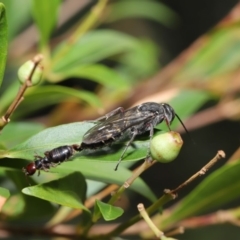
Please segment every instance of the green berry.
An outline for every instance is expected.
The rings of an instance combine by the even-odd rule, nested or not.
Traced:
[[[183,144],[183,141],[179,133],[171,131],[169,132],[162,133],[154,137],[153,138],[151,142],[150,149],[151,154],[153,159],[163,163],[167,163],[173,161],[178,155],[180,151]]]
[[[23,84],[29,79],[31,72],[34,67],[34,62],[30,60],[26,62],[19,68],[18,72],[18,76],[21,83],[22,84]],[[31,86],[36,85],[41,81],[42,75],[42,71],[43,73],[42,67],[38,65],[35,70],[32,77],[31,76],[30,82],[31,80]]]

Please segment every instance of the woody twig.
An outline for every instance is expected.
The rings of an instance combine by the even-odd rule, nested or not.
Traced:
[[[0,130],[2,130],[10,121],[10,117],[22,101],[23,101],[24,97],[23,98],[25,91],[26,93],[27,88],[31,87],[33,85],[32,83],[32,79],[37,67],[41,61],[42,61],[43,57],[40,53],[39,55],[37,55],[31,60],[32,64],[32,67],[29,73],[24,82],[20,88],[15,98],[11,104],[8,108],[6,112],[0,119]]]

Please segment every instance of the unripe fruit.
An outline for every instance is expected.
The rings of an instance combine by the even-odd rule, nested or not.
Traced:
[[[171,131],[169,132],[162,133],[154,137],[153,138],[151,142],[150,149],[151,154],[153,159],[163,163],[167,163],[173,161],[178,155],[180,151],[183,144],[183,141],[179,133]]]
[[[25,83],[27,79],[29,79],[31,72],[35,65],[33,61],[30,60],[26,62],[19,68],[18,72],[18,76],[21,83],[22,84],[24,84]],[[41,66],[38,65],[35,70],[31,79],[31,86],[36,85],[41,81],[42,75],[43,70]]]

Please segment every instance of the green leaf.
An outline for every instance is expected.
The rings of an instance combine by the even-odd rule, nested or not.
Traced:
[[[234,200],[240,198],[240,180],[239,176],[240,168],[240,161],[235,162],[227,164],[215,171],[210,175],[203,180],[195,189],[178,204],[171,210],[171,215],[160,225],[163,227],[173,224],[183,219],[200,214],[202,214],[208,211],[218,209],[219,207],[229,203]]]
[[[32,137],[26,141],[14,147],[9,150],[1,153],[6,157],[13,158],[18,158],[27,159],[31,160],[36,154],[43,155],[39,152],[44,152],[63,145],[80,144],[83,136],[87,130],[94,126],[94,123],[88,122],[82,122],[80,123],[74,123],[62,125],[46,129]]]
[[[123,55],[119,56],[119,62],[122,64],[118,67],[118,71],[132,79],[136,80],[134,81],[139,81],[139,79],[143,79],[150,76],[154,75],[159,69],[159,47],[153,42],[147,39],[139,39],[138,41],[131,50],[127,53]]]
[[[168,103],[174,108],[175,111],[181,119],[183,122],[185,118],[186,118],[190,116],[195,112],[205,103],[211,98],[211,95],[204,91],[188,90],[183,90],[174,98]],[[175,119],[171,126],[171,130],[177,128],[175,127],[180,125],[180,123],[176,117]],[[161,124],[157,126],[157,129],[161,129],[168,130],[168,128],[165,124]]]
[[[2,131],[0,137],[0,144],[3,145],[8,148],[12,147],[17,144],[21,142],[23,142],[31,136],[35,134],[44,129],[44,126],[40,124],[28,122],[29,123],[23,122],[10,122]]]
[[[29,183],[23,173],[18,171],[6,171],[7,177],[9,179],[14,183],[17,189],[18,194],[12,195],[10,199],[8,200],[4,206],[4,210],[2,210],[15,218],[23,219],[27,220],[32,219],[46,219],[46,217],[50,217],[56,211],[56,207],[55,207],[51,204],[50,203],[37,198],[33,198],[29,196],[25,195],[21,193],[22,188],[29,184]]]
[[[221,78],[224,74],[233,72],[238,70],[240,62],[240,57],[238,53],[240,49],[240,44],[239,37],[240,31],[238,26],[233,26],[229,28],[218,28],[208,34],[207,39],[208,39],[202,47],[199,50],[195,51],[191,57],[181,68],[173,78],[174,81],[181,82],[185,83],[190,82],[202,80],[202,84],[206,84],[207,80],[214,80],[215,77],[219,77]],[[228,80],[228,76],[226,76],[227,81]],[[229,77],[232,78],[232,75]]]
[[[128,169],[122,168],[117,172],[113,171],[115,165],[106,162],[118,161],[119,158],[124,148],[124,144],[114,144],[110,150],[107,146],[106,149],[91,151],[86,151],[76,154],[72,159],[75,161],[70,161],[61,165],[56,168],[56,172],[65,173],[65,174],[74,171],[80,171],[89,178],[94,180],[103,181],[109,183],[116,183],[121,185],[130,177],[131,173]],[[33,160],[35,155],[43,156],[44,152],[63,145],[80,144],[84,135],[88,129],[94,126],[94,123],[88,122],[83,122],[79,123],[75,123],[63,125],[57,127],[49,128],[41,132],[22,143],[9,150],[2,150],[0,153],[0,157],[19,158]],[[129,160],[133,161],[145,158],[148,146],[148,142],[142,141],[136,141],[136,143],[127,150],[124,161]],[[155,197],[151,190],[148,187],[141,179],[137,179],[131,187],[135,191],[154,201]],[[50,170],[55,173],[55,167]],[[115,174],[108,174],[112,172]],[[98,160],[103,162],[97,162]]]
[[[0,99],[1,104],[0,105],[0,114],[3,115],[8,107],[12,102],[18,91],[20,85],[18,80],[17,79],[11,83],[8,87],[8,88],[1,92]]]
[[[160,2],[151,1],[147,0],[127,0],[123,1],[117,1],[110,5],[111,11],[109,11],[109,17],[108,15],[107,21],[111,21],[110,22],[123,19],[124,18],[144,18],[156,21],[163,24],[167,26],[171,26],[175,25],[178,20],[179,20],[176,14],[172,10],[162,3]]]
[[[184,117],[187,117],[191,115],[195,112],[207,101],[212,97],[210,94],[205,91],[197,90],[182,90],[177,96],[170,101],[171,105],[173,106],[177,113]],[[188,103],[190,102],[191,104]]]
[[[61,178],[42,184],[26,188],[21,191],[25,194],[32,196],[52,202],[65,206],[78,209],[81,209],[85,211],[89,211],[84,205],[86,190],[86,183],[84,177],[78,171]]]
[[[95,204],[96,208],[97,206],[102,215],[105,221],[110,221],[115,219],[121,216],[124,212],[122,208],[113,206],[109,204],[107,204],[101,201],[97,200],[96,200]]]
[[[92,128],[95,124],[91,122],[81,122],[77,123],[74,123],[62,125],[56,127],[48,128],[32,137],[26,141],[12,148],[4,153],[5,157],[13,158],[17,158],[32,159],[35,154],[40,151],[44,152],[50,149],[60,146],[65,145],[76,144],[80,144],[84,135],[88,129]],[[112,145],[110,151],[110,148],[106,146],[105,148],[92,151],[85,150],[80,153],[79,159],[92,160],[96,159],[103,161],[116,161],[120,158],[121,153],[125,147],[124,144],[125,142],[118,141],[117,143]],[[146,156],[147,151],[149,142],[147,141],[135,141],[133,145],[129,147],[126,152],[124,160],[129,160],[134,161],[142,159]],[[149,138],[147,133],[147,139]]]
[[[51,171],[56,173],[59,172],[66,174],[67,173],[75,171],[80,171],[87,178],[93,180],[107,183],[112,184],[122,185],[132,174],[132,172],[124,167],[124,162],[119,166],[118,171],[114,171],[116,163],[102,162],[98,162],[96,157],[89,160],[87,155],[82,158],[75,156],[72,161],[68,161],[61,165],[56,168],[52,168]],[[140,194],[148,199],[153,202],[157,199],[156,198],[153,192],[148,186],[141,178],[137,178],[134,183],[128,188]],[[88,158],[88,159],[83,159],[84,157]]]
[[[129,84],[123,76],[122,76],[117,72],[103,65],[97,64],[94,65],[84,65],[73,68],[70,67],[69,69],[63,72],[61,76],[62,78],[73,77],[87,78],[88,79],[96,82],[106,87],[110,88],[114,88],[118,89],[118,91],[122,89],[123,90],[130,88]]]
[[[0,187],[0,195],[1,197],[6,199],[10,197],[10,193],[8,189]]]
[[[134,48],[134,45],[137,44],[138,40],[126,34],[121,33],[116,31],[108,30],[96,30],[87,33],[78,40],[75,44],[71,46],[69,42],[65,42],[58,47],[55,51],[53,56],[54,66],[52,66],[53,72],[62,73],[67,70],[73,68],[78,67],[83,64],[85,65],[94,63],[116,55],[125,53]],[[61,53],[62,48],[66,48],[69,50],[63,55],[58,56],[59,51]]]
[[[6,13],[4,4],[0,3],[0,87],[3,79],[5,68],[7,55],[8,45],[8,38],[7,34],[8,34],[7,24]]]
[[[87,103],[93,107],[102,107],[101,102],[98,97],[94,94],[88,91],[81,90],[77,90],[72,88],[62,86],[54,85],[52,86],[44,86],[38,87],[31,91],[31,90],[27,93],[25,97],[25,101],[20,105],[14,115],[15,118],[18,118],[36,110],[37,109],[58,103],[70,98],[72,102],[73,101],[83,101]]]
[[[29,8],[30,10],[31,0],[25,0],[24,3],[24,7],[21,6],[23,6],[21,1],[7,0],[3,0],[1,1],[6,7],[7,13],[7,17],[9,29],[8,28],[9,32],[8,35],[10,40],[12,40],[17,33],[21,32],[24,27],[29,23],[31,18]],[[16,13],[17,11],[17,15]]]
[[[32,137],[26,141],[14,147],[9,150],[1,152],[0,156],[11,158],[33,159],[33,157],[40,152],[44,152],[62,145],[80,144],[82,141],[82,139],[87,130],[94,126],[94,123],[90,122],[81,122],[77,123],[74,123],[57,126],[58,127],[49,128]],[[117,143],[112,145],[110,149],[107,145],[105,148],[99,149],[92,151],[85,150],[80,153],[79,159],[86,160],[113,161],[118,161],[121,154],[125,147],[124,142],[118,141]],[[146,156],[149,143],[148,141],[135,141],[133,145],[129,147],[125,154],[124,161],[134,161],[146,158]],[[149,139],[148,133],[146,138]]]
[[[46,0],[42,0],[40,1],[36,0],[32,0],[32,13],[40,33],[41,43],[42,47],[43,46],[47,44],[50,38],[50,36],[57,22],[57,18],[58,10],[61,0],[50,0],[52,1]]]

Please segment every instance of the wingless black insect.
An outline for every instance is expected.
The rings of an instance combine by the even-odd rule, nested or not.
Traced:
[[[50,151],[45,152],[44,154],[45,156],[44,157],[36,156],[36,160],[35,161],[30,163],[25,167],[23,169],[23,173],[24,171],[25,175],[29,176],[33,175],[36,171],[38,171],[38,175],[40,174],[40,170],[48,171],[50,167],[53,167],[60,164],[71,157],[79,146],[78,145],[66,146],[68,145],[64,146],[61,146],[57,148],[55,148]]]
[[[124,134],[128,135],[130,139],[127,143],[125,148],[122,153],[115,168],[116,171],[124,156],[125,152],[134,140],[136,136],[144,133],[148,131],[150,132],[150,141],[149,146],[150,146],[154,131],[155,126],[163,121],[165,121],[170,131],[170,125],[176,116],[184,128],[187,133],[188,132],[182,121],[169,104],[163,103],[147,102],[126,110],[120,107],[100,118],[96,120],[97,124],[85,133],[81,145],[65,146],[57,148],[45,153],[45,157],[37,159],[35,162],[30,163],[27,167],[23,169],[26,175],[33,175],[38,170],[48,170],[52,166],[60,163],[72,156],[74,151],[81,151],[85,149],[92,149],[101,148],[112,143],[118,139]],[[147,157],[150,155],[148,147]]]

